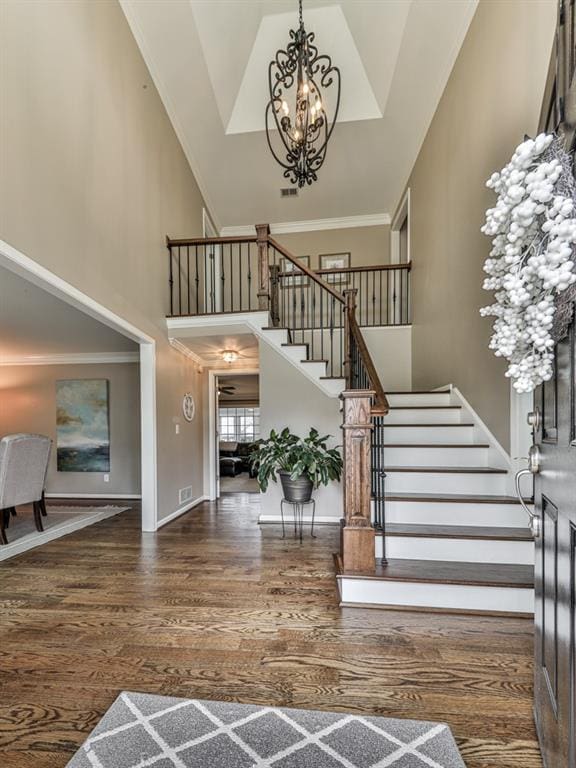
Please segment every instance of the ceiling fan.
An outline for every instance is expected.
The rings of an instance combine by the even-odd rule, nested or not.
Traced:
[[[218,393],[219,395],[223,394],[228,396],[233,395],[236,389],[236,387],[232,385],[219,384],[218,387]]]

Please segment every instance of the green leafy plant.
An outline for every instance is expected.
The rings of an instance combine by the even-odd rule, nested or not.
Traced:
[[[327,448],[327,441],[331,435],[321,436],[317,430],[312,427],[307,438],[300,438],[285,427],[281,432],[271,431],[268,438],[259,440],[256,448],[251,455],[251,463],[256,472],[260,489],[265,493],[270,480],[277,483],[277,473],[283,471],[289,473],[293,481],[302,475],[306,475],[316,488],[333,480],[339,481],[342,473],[342,458],[337,448]]]

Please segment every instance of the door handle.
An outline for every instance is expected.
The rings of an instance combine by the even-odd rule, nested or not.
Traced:
[[[533,445],[530,449],[528,459],[528,467],[517,472],[515,476],[515,489],[518,500],[524,510],[528,516],[530,527],[535,538],[538,538],[540,534],[540,518],[525,502],[521,492],[520,481],[523,476],[537,474],[540,470],[540,451],[537,445]]]

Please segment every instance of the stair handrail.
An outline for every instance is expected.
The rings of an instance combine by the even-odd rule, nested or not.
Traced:
[[[316,272],[308,267],[296,257],[285,247],[269,235],[268,238],[268,243],[285,258],[297,267],[298,270],[304,274],[329,293],[341,304],[344,305],[345,301],[344,295],[331,286],[328,282],[324,281]]]
[[[389,403],[379,376],[361,330],[356,320],[356,289],[345,291],[346,303],[346,349],[347,385],[348,389],[354,389],[353,374],[353,362],[351,354],[351,340],[353,339],[357,347],[368,381],[368,389],[375,392],[371,410],[373,415],[386,415],[389,411]]]
[[[255,236],[235,236],[213,237],[183,238],[171,238],[166,235],[166,246],[168,247],[206,245],[233,244],[242,243],[257,243],[257,237]]]

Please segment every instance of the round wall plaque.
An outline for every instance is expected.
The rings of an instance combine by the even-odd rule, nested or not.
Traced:
[[[184,417],[189,423],[194,419],[195,411],[195,402],[193,397],[191,393],[186,393],[183,398],[182,407]]]

